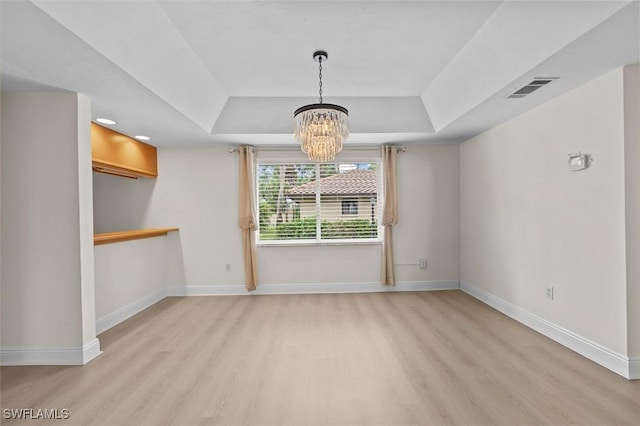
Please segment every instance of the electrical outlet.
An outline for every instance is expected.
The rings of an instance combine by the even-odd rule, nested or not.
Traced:
[[[231,270],[231,264],[227,263],[226,265],[225,263],[225,272],[230,272]]]
[[[554,288],[552,287],[546,287],[545,292],[546,298],[550,300],[554,300]]]
[[[420,258],[419,261],[419,265],[420,269],[426,269],[427,265],[426,259],[424,258]]]

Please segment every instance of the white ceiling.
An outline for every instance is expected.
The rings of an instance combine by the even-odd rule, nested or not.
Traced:
[[[297,107],[317,101],[318,70],[311,53],[322,48],[330,54],[323,71],[324,102],[338,103],[349,108],[352,134],[347,144],[374,144],[386,142],[425,143],[463,140],[538,105],[612,69],[640,60],[640,10],[638,1],[193,1],[111,1],[0,0],[2,91],[63,90],[83,93],[92,99],[93,118],[104,116],[119,121],[113,128],[128,135],[148,134],[155,146],[203,146],[219,144],[293,145],[292,114]],[[505,97],[537,77],[559,77],[550,84],[521,100]]]

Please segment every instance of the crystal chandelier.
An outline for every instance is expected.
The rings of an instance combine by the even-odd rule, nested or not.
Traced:
[[[334,160],[337,153],[342,150],[343,142],[349,137],[349,130],[348,109],[338,105],[323,103],[322,76],[322,63],[327,60],[328,54],[324,51],[316,51],[313,55],[314,60],[319,63],[319,103],[311,104],[300,107],[294,113],[294,133],[297,140],[301,145],[301,149],[313,162],[325,162]]]

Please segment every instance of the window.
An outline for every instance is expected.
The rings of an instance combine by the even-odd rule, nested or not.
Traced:
[[[260,228],[258,241],[262,243],[292,241],[311,243],[316,242],[379,240],[378,220],[379,178],[380,165],[376,161],[367,163],[332,163],[328,164],[288,163],[258,163],[256,176],[257,180],[258,211]]]
[[[356,199],[343,199],[342,202],[342,215],[357,215],[358,213],[358,200]]]

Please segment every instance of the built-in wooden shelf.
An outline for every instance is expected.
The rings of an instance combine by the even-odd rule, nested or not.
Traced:
[[[91,122],[92,163],[94,171],[114,175],[135,179],[139,177],[156,178],[158,174],[157,169],[157,149],[153,146],[144,143],[125,135]]]
[[[151,228],[145,229],[123,231],[115,232],[94,234],[94,245],[99,245],[119,242],[167,235],[168,232],[178,231],[180,228]]]

